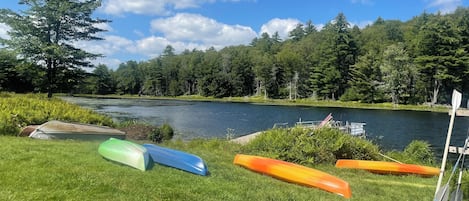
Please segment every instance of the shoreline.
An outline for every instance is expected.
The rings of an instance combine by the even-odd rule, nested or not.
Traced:
[[[257,132],[241,136],[230,140],[230,142],[238,143],[239,144],[244,145],[248,143],[259,135],[265,132],[266,131],[259,131]]]
[[[367,103],[353,102],[331,101],[321,101],[309,99],[308,98],[295,100],[281,99],[265,99],[262,97],[250,96],[252,97],[237,97],[217,98],[197,96],[180,96],[174,97],[152,96],[122,95],[102,95],[80,94],[67,95],[65,94],[60,94],[57,96],[66,96],[87,98],[108,99],[137,99],[160,100],[198,101],[203,102],[222,102],[243,103],[265,105],[285,106],[314,107],[344,108],[380,110],[401,111],[414,111],[431,112],[446,113],[451,109],[450,105],[436,105],[432,107],[428,105],[404,105],[400,104],[398,105],[390,103]]]

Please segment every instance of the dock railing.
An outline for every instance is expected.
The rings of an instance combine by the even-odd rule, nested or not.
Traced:
[[[325,127],[329,127],[339,129],[339,130],[352,135],[353,136],[364,137],[366,134],[364,127],[366,123],[357,122],[339,121],[332,120],[323,126]],[[300,122],[296,122],[296,125],[301,127],[310,128],[314,129],[320,127],[322,121],[298,121]]]

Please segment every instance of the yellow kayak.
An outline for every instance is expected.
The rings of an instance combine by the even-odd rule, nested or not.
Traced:
[[[268,175],[289,182],[311,187],[315,187],[320,189],[340,195],[346,198],[351,198],[351,190],[348,183],[336,177],[315,169],[310,168],[296,164],[278,160],[257,156],[237,154],[233,163],[254,171]]]
[[[437,168],[419,165],[398,163],[396,162],[377,161],[361,160],[349,160],[341,159],[337,161],[335,166],[338,168],[343,168],[360,169],[382,174],[414,174],[427,177],[438,175],[440,170]]]

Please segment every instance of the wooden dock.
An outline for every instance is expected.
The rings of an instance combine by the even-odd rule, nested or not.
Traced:
[[[447,150],[451,153],[459,154],[463,153],[464,152],[465,156],[466,155],[469,155],[469,149],[466,149],[465,152],[464,151],[464,148],[463,147],[449,146],[449,150]]]
[[[464,150],[464,148],[463,147],[449,146],[448,150],[450,153],[461,154],[469,155],[469,149]],[[469,109],[459,109],[457,110],[456,111],[456,116],[469,117]],[[448,114],[451,115],[452,111],[453,110],[449,110]]]
[[[324,127],[328,127],[335,128],[341,131],[349,134],[356,137],[366,137],[366,133],[365,129],[366,123],[358,122],[339,121],[331,120],[327,122],[328,123],[322,125],[321,122],[323,121],[301,121],[301,118],[300,121],[296,122],[297,127],[298,126],[315,129],[316,128]]]
[[[456,116],[462,116],[469,117],[469,109],[460,109],[456,110]],[[450,110],[449,109],[448,114],[451,115],[452,111]]]

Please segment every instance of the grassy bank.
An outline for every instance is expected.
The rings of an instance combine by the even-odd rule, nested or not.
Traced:
[[[341,197],[318,189],[299,186],[258,174],[232,164],[235,153],[266,153],[289,156],[292,152],[284,147],[293,143],[285,143],[285,138],[279,138],[276,145],[281,152],[277,153],[267,150],[260,150],[260,146],[273,144],[267,141],[259,142],[250,148],[222,140],[196,140],[188,142],[174,141],[166,142],[162,145],[196,154],[203,158],[207,163],[211,174],[206,177],[199,176],[167,167],[157,165],[148,171],[144,172],[105,160],[97,152],[100,141],[85,141],[63,140],[45,141],[26,138],[14,137],[19,126],[34,122],[41,123],[53,119],[77,122],[113,125],[109,118],[57,99],[48,99],[41,95],[2,94],[0,101],[0,128],[8,128],[0,131],[0,200],[326,200],[346,200]],[[437,177],[423,178],[415,176],[396,176],[371,174],[370,172],[334,168],[330,160],[322,160],[331,150],[326,147],[319,146],[320,151],[300,143],[293,147],[299,153],[308,152],[315,160],[306,159],[303,164],[329,173],[349,182],[352,189],[352,200],[432,200]],[[325,142],[318,145],[330,145],[326,141],[330,139],[302,138],[304,143]],[[348,148],[347,150],[357,153],[364,149],[364,144],[357,143],[356,150]],[[343,143],[335,144],[339,147],[349,147],[350,139],[343,138]],[[463,180],[468,181],[467,171]],[[319,164],[320,160],[327,163]]]
[[[97,149],[100,142],[68,141],[45,141],[14,137],[0,136],[1,145],[0,150],[0,178],[0,200],[218,200],[325,200],[346,200],[340,196],[316,189],[283,182],[273,178],[252,172],[243,168],[232,164],[234,155],[241,150],[242,146],[221,140],[197,140],[186,143],[178,142],[166,142],[166,146],[190,152],[198,155],[206,161],[209,167],[210,175],[206,177],[199,176],[171,168],[157,165],[150,170],[145,172],[105,160],[98,154]],[[338,169],[330,165],[311,165],[313,167],[337,176],[348,182],[352,189],[352,200],[374,201],[379,200],[432,200],[437,177],[423,178],[415,176],[400,176],[378,175],[362,171],[342,169]]]
[[[45,94],[22,94],[6,93],[0,92],[0,135],[17,135],[22,127],[29,125],[38,125],[46,122],[50,120],[60,120],[72,122],[87,123],[108,126],[114,126],[114,123],[111,118],[99,114],[91,110],[82,108],[80,106],[68,103],[58,98],[53,98],[49,99]]]
[[[272,105],[297,106],[327,107],[355,108],[362,109],[370,109],[393,110],[427,111],[434,112],[448,112],[450,106],[438,105],[432,107],[428,105],[407,105],[387,103],[367,103],[353,102],[331,101],[321,101],[310,99],[299,99],[295,100],[279,99],[265,99],[262,97],[257,96],[247,97],[236,97],[218,98],[198,96],[194,95],[190,96],[166,97],[143,96],[129,95],[96,95],[83,94],[79,95],[73,95],[78,97],[101,98],[119,98],[152,99],[175,100],[198,101],[228,102],[235,102],[259,104]]]

